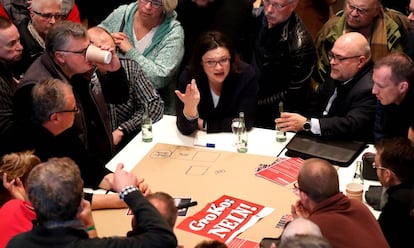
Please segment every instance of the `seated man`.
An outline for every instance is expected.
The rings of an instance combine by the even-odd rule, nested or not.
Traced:
[[[24,139],[19,142],[24,150],[29,149],[35,150],[35,154],[43,161],[53,157],[69,157],[75,161],[80,168],[81,174],[84,181],[85,187],[97,188],[102,182],[104,176],[110,172],[103,164],[96,160],[88,154],[81,141],[72,128],[76,114],[80,113],[71,85],[64,83],[57,79],[50,79],[41,82],[35,85],[32,91],[33,105],[33,113],[34,121],[31,125],[27,125],[28,129],[25,132]]]
[[[410,125],[414,119],[414,63],[408,56],[402,53],[393,53],[376,62],[373,71],[373,84],[372,93],[378,98],[376,113],[374,131],[374,139],[378,141],[384,138],[395,137],[406,137]]]
[[[317,83],[324,83],[329,73],[329,62],[328,53],[332,48],[336,40],[345,33],[350,32],[358,32],[364,35],[369,42],[371,47],[372,59],[374,62],[390,53],[403,50],[406,40],[408,29],[408,20],[406,16],[399,12],[389,9],[384,9],[381,4],[381,0],[345,0],[344,9],[331,18],[322,28],[316,40],[315,44],[318,55],[317,69],[314,74],[314,78]]]
[[[384,139],[375,144],[377,151],[375,159],[375,166],[377,175],[382,186],[386,188],[386,192],[387,200],[381,211],[378,221],[387,240],[391,247],[406,247],[408,243],[412,242],[412,235],[414,232],[414,218],[409,214],[414,206],[414,148],[407,138],[399,137],[400,138]]]
[[[372,66],[370,48],[368,43],[364,36],[356,32],[351,32],[343,35],[338,38],[329,54],[331,67],[330,75],[324,84],[320,85],[313,97],[309,111],[309,115],[306,117],[297,113],[292,113],[286,112],[281,114],[281,117],[276,119],[276,124],[283,131],[304,131],[327,138],[344,139],[352,139],[368,141],[372,139],[373,127],[375,116],[375,97],[371,94],[372,84]]]
[[[301,216],[309,219],[319,226],[324,237],[331,243],[333,247],[342,248],[350,248],[381,247],[385,248],[389,247],[378,222],[367,207],[360,201],[354,199],[350,199],[339,191],[339,181],[337,171],[329,162],[321,159],[312,158],[305,161],[299,171],[297,183],[295,186],[299,195],[299,200],[292,207],[292,214],[294,218]]]
[[[108,104],[108,113],[110,120],[113,139],[115,145],[117,145],[118,150],[128,143],[131,139],[135,137],[141,129],[142,119],[144,112],[144,105],[147,104],[149,115],[154,123],[162,118],[164,109],[164,103],[152,84],[147,78],[138,63],[130,59],[120,58],[121,65],[125,69],[129,83],[129,99],[126,103],[118,104]],[[92,44],[99,46],[106,46],[115,49],[115,44],[111,35],[105,29],[98,27],[93,27],[88,29],[88,34]]]
[[[174,248],[178,245],[175,235],[156,209],[147,201],[136,186],[137,182],[136,176],[123,170],[123,165],[119,164],[114,174],[113,180],[109,180],[110,185],[128,205],[132,210],[136,219],[136,225],[140,232],[131,237],[117,237],[98,239],[89,203],[82,200],[83,190],[83,184],[78,167],[73,161],[67,158],[55,158],[36,166],[30,173],[27,182],[27,189],[28,199],[32,204],[36,214],[37,222],[30,231],[16,236],[8,243],[7,247],[44,247],[48,246],[61,247],[134,247]]]
[[[174,229],[178,213],[175,204],[174,198],[172,198],[172,196],[167,193],[163,192],[157,192],[147,195],[146,197],[150,203],[154,205],[164,218],[172,229]]]
[[[35,61],[25,74],[15,94],[14,109],[15,118],[19,125],[24,126],[32,116],[31,103],[31,90],[36,83],[49,78],[57,78],[72,85],[77,106],[80,110],[75,119],[74,128],[88,154],[104,164],[111,159],[115,152],[106,107],[106,103],[125,103],[129,97],[129,82],[114,50],[109,48],[102,47],[112,52],[112,59],[109,64],[102,65],[97,69],[93,63],[86,60],[86,51],[90,43],[85,27],[80,24],[68,21],[61,21],[51,28],[45,42],[46,52]],[[99,90],[95,89],[94,85],[100,85]]]

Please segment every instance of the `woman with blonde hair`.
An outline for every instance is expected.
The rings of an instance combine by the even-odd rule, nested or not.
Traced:
[[[175,101],[173,92],[179,67],[184,54],[184,32],[180,23],[176,20],[177,16],[175,9],[177,5],[177,0],[138,0],[128,5],[123,5],[114,10],[107,18],[98,25],[111,33],[118,48],[119,56],[134,60],[138,62],[145,74],[160,94],[165,103],[165,113],[170,114],[175,113],[174,105]]]

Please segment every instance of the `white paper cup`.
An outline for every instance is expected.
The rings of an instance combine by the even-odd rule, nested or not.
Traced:
[[[358,183],[348,183],[346,187],[346,195],[350,198],[356,199],[362,201],[363,189],[363,185]]]
[[[86,60],[91,62],[95,62],[99,63],[108,64],[111,62],[112,56],[111,52],[104,50],[100,49],[100,48],[92,44],[90,44],[86,52]]]

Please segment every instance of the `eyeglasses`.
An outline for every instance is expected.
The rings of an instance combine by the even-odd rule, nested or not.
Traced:
[[[85,48],[83,49],[78,51],[62,50],[55,50],[61,52],[65,52],[77,54],[84,56],[86,56],[86,52],[90,44]]]
[[[158,0],[140,0],[140,3],[145,4],[146,4],[150,3],[153,8],[159,8],[163,6],[163,5],[162,1]]]
[[[293,184],[294,188],[293,189],[295,194],[297,194],[301,191],[306,193],[306,192],[302,190],[299,186],[297,182]]]
[[[379,166],[376,165],[374,161],[372,164],[372,167],[375,169],[387,170],[387,168]]]
[[[362,16],[367,14],[370,9],[374,9],[377,7],[373,8],[361,8],[352,4],[351,4],[348,0],[347,5],[348,8],[351,12],[355,10],[356,11],[358,15],[362,15]]]
[[[270,6],[274,9],[280,10],[284,8],[293,3],[293,0],[289,1],[288,3],[284,5],[277,3],[270,3],[270,0],[265,0],[263,1],[264,5],[269,6]]]
[[[216,61],[212,60],[208,60],[203,63],[208,67],[213,68],[217,66],[217,64],[220,64],[220,66],[225,66],[229,64],[230,58],[231,57],[226,57],[228,58],[223,58],[219,60]]]
[[[338,62],[341,62],[345,60],[354,58],[358,58],[364,55],[360,55],[345,57],[343,57],[339,55],[337,55],[331,52],[328,52],[328,56],[327,54],[329,60],[333,60],[332,59]]]
[[[45,19],[49,20],[53,18],[56,20],[61,20],[65,18],[65,15],[58,13],[52,14],[54,13],[43,13],[32,10],[33,14],[34,12],[35,14],[40,16]]]
[[[66,110],[56,111],[50,114],[49,117],[50,119],[50,116],[54,113],[78,113],[80,110],[77,105],[72,109],[68,110]]]

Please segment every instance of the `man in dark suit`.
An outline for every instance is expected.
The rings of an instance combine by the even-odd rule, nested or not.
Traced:
[[[364,36],[356,32],[351,32],[343,35],[337,40],[329,54],[331,68],[329,77],[327,78],[326,83],[320,86],[313,97],[308,112],[308,116],[304,116],[296,113],[282,113],[280,118],[275,119],[276,123],[280,127],[282,131],[303,131],[328,138],[343,139],[350,138],[360,140],[368,141],[372,140],[373,126],[375,115],[375,111],[376,101],[371,92],[372,86],[372,67],[370,47]]]

